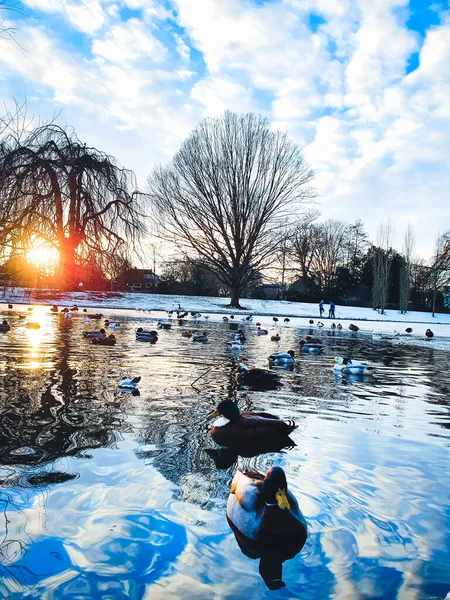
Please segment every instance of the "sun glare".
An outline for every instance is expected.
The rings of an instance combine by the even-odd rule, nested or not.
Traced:
[[[57,263],[59,257],[58,252],[54,249],[50,247],[45,247],[41,246],[32,249],[28,251],[26,255],[29,262],[38,268],[43,269],[50,271],[54,270]]]

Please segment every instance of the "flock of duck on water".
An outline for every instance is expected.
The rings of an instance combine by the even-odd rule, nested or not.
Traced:
[[[301,550],[307,539],[307,526],[296,499],[288,488],[285,472],[278,466],[273,466],[265,474],[255,471],[245,471],[238,469],[232,481],[227,506],[227,520],[243,553],[254,558],[260,558],[259,571],[269,589],[275,590],[285,586],[282,577],[282,563],[295,555]],[[265,412],[240,411],[235,399],[225,399],[207,418],[216,418],[212,425],[211,436],[221,449],[208,451],[219,468],[226,468],[232,465],[238,456],[249,457],[269,452],[274,452],[296,445],[289,436],[297,427],[296,423]],[[279,374],[269,369],[249,368],[241,362],[234,373],[237,389],[248,388],[262,391],[276,389],[282,385]],[[372,376],[377,369],[368,362],[339,357],[334,357],[334,372],[344,375]],[[83,335],[91,344],[110,346],[117,344],[114,334],[107,334],[106,328],[115,330],[121,323],[104,319],[104,327],[97,330],[84,331]],[[242,350],[246,337],[243,329],[233,315],[223,316],[223,322],[228,323],[231,331],[227,345],[232,352]],[[179,326],[183,327],[193,322],[198,325],[199,320],[207,321],[210,316],[182,310],[180,306],[177,311],[168,311],[168,317],[176,320]],[[137,328],[136,341],[157,343],[159,331],[172,329],[172,323],[159,320],[155,329]],[[293,350],[269,354],[269,366],[289,367],[295,363],[296,356]],[[318,354],[323,352],[322,339],[307,335],[299,344],[299,352]],[[136,391],[141,377],[123,378],[118,387],[123,391]],[[182,330],[181,335],[195,342],[208,343],[207,331],[196,335],[188,328]],[[49,309],[53,314],[61,313],[68,319],[79,310],[77,306],[60,310],[54,305]],[[90,314],[84,309],[86,323],[104,318],[100,313]],[[257,336],[269,335],[269,331],[255,322]],[[396,337],[396,333],[372,332],[373,337]],[[5,332],[11,330],[8,321],[4,320],[0,325],[0,331]],[[322,329],[325,323],[311,319],[308,324]],[[359,326],[350,323],[349,328],[353,336],[359,331]],[[277,332],[271,335],[270,341],[279,342],[282,336]],[[242,323],[253,323],[253,315],[242,317]],[[331,330],[342,331],[342,325],[332,322]],[[39,322],[28,321],[27,327],[40,328]],[[428,340],[434,336],[433,332],[427,328],[425,335]],[[279,319],[273,316],[274,326],[278,325]],[[407,328],[404,333],[411,334],[413,329]],[[290,320],[287,316],[283,321],[286,325]],[[20,320],[26,319],[26,315],[19,315]],[[28,313],[34,312],[30,306]]]

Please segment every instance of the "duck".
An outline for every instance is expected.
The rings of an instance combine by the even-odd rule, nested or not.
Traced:
[[[359,331],[359,327],[353,324],[351,324],[350,323],[349,328],[353,333],[357,333]]]
[[[425,333],[426,338],[429,339],[433,338],[434,337],[434,333],[429,329],[427,329]]]
[[[256,322],[255,325],[257,328],[260,327],[261,327],[261,323],[260,322]]]
[[[89,339],[90,343],[94,345],[98,345],[111,346],[115,345],[117,341],[114,335],[110,334],[109,336],[101,337],[93,337]]]
[[[332,330],[336,330],[336,324],[333,322],[330,326],[330,327]]]
[[[269,370],[258,368],[249,369],[246,365],[240,364],[236,372],[236,380],[239,386],[243,386],[255,389],[262,390],[276,389],[282,385],[279,374],[273,372]]]
[[[317,326],[318,328],[322,328],[324,327],[324,323],[320,321],[317,322]]]
[[[181,336],[187,338],[191,338],[193,334],[191,330],[183,330]]]
[[[257,335],[266,335],[268,334],[268,330],[263,329],[260,327],[258,327],[257,330]]]
[[[341,331],[343,328],[341,324],[339,322],[337,325],[337,330]]]
[[[242,329],[238,329],[238,330],[234,335],[234,339],[241,341],[239,342],[244,342],[246,341],[246,337]]]
[[[269,363],[271,365],[277,366],[282,365],[291,365],[295,363],[295,355],[294,351],[290,350],[284,353],[282,352],[274,353],[268,357]]]
[[[306,343],[317,344],[321,345],[322,343],[322,339],[320,338],[313,337],[310,335],[306,335],[305,338]]]
[[[33,307],[29,307],[28,306],[27,311],[31,313],[31,311],[32,313],[34,309],[33,308]]]
[[[272,335],[270,339],[271,339],[271,341],[277,342],[281,340],[281,337],[278,332],[276,334]]]
[[[229,318],[225,316],[223,316],[222,319],[222,321],[226,323],[227,322],[229,321]]]
[[[253,558],[260,558],[259,571],[269,590],[277,590],[286,585],[282,578],[282,562],[293,557],[303,548],[308,536],[306,521],[293,494],[289,491],[284,470],[278,466],[273,466],[264,474],[257,471],[244,471],[238,469],[232,481],[227,504],[227,518],[242,552]]]
[[[69,308],[66,307],[60,310],[62,311],[59,312],[63,313],[67,313],[69,312]]]
[[[206,332],[204,332],[201,334],[193,337],[193,342],[200,342],[204,343],[208,342],[208,338]]]
[[[229,319],[230,318],[232,320],[234,320],[235,316],[234,318],[234,315],[230,315]]]
[[[131,379],[129,378],[123,378],[120,382],[118,386],[119,389],[135,389],[137,385],[141,380],[141,379],[140,375]]]
[[[87,338],[88,339],[98,337],[106,337],[106,332],[104,328],[102,328],[99,330],[83,331],[83,337]]]
[[[13,309],[13,305],[12,304],[8,304],[8,309],[12,310]]]
[[[136,340],[142,341],[146,341],[152,343],[156,343],[158,340],[158,336],[157,331],[153,330],[146,330],[141,327],[139,327],[136,331]]]
[[[413,331],[414,330],[410,327],[409,327],[405,329],[405,331],[409,336]]]
[[[10,331],[11,328],[7,320],[3,320],[1,324],[0,322],[0,332],[6,332]]]
[[[369,363],[365,361],[357,361],[348,359],[341,357],[335,357],[332,362],[334,363],[334,371],[339,372],[343,374],[358,375],[373,375],[377,369]]]
[[[28,329],[34,329],[36,330],[40,328],[42,326],[37,322],[28,322],[26,325]]]
[[[284,324],[285,322],[286,324],[290,322],[290,319],[289,318],[285,318],[284,320]]]
[[[262,412],[261,413],[246,411],[241,413],[237,404],[232,400],[228,399],[219,403],[216,410],[208,415],[208,419],[219,417],[212,425],[211,434],[213,439],[217,444],[228,447],[228,446],[246,441],[263,442],[268,441],[269,437],[276,438],[286,438],[298,427],[293,420],[285,421],[274,415]]]
[[[278,323],[279,319],[277,317],[273,317],[273,320],[275,324]]]
[[[74,306],[70,308],[70,311],[76,312],[80,310],[79,309],[78,306],[74,305]]]
[[[253,322],[253,315],[247,315],[249,316],[245,317],[245,320],[248,322]]]
[[[160,321],[157,324],[157,329],[163,330],[169,330],[172,328],[172,324],[168,323],[164,323]]]
[[[309,322],[310,325],[313,325],[314,324],[314,320],[310,319]]]
[[[304,353],[310,353],[317,354],[322,353],[324,349],[323,348],[321,344],[311,343],[309,343],[304,340],[300,340],[299,344],[300,346],[300,351]]]
[[[50,312],[54,313],[58,313],[59,311],[59,309],[57,305],[52,305],[51,309],[50,307]]]
[[[227,346],[229,346],[231,350],[238,351],[243,349],[243,345],[241,343],[239,339],[235,339],[227,342]]]

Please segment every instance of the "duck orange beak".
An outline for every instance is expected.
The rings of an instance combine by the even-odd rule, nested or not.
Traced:
[[[290,510],[290,505],[286,495],[286,490],[284,490],[278,489],[277,493],[275,494],[275,498],[277,502],[278,506],[281,510]]]
[[[209,420],[215,417],[219,417],[220,415],[220,414],[217,409],[215,410],[209,414],[208,414],[206,418]]]

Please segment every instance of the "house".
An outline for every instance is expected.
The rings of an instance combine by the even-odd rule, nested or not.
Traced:
[[[159,278],[151,269],[142,269],[134,268],[127,271],[122,281],[120,281],[120,287],[125,291],[153,293],[158,288]]]

